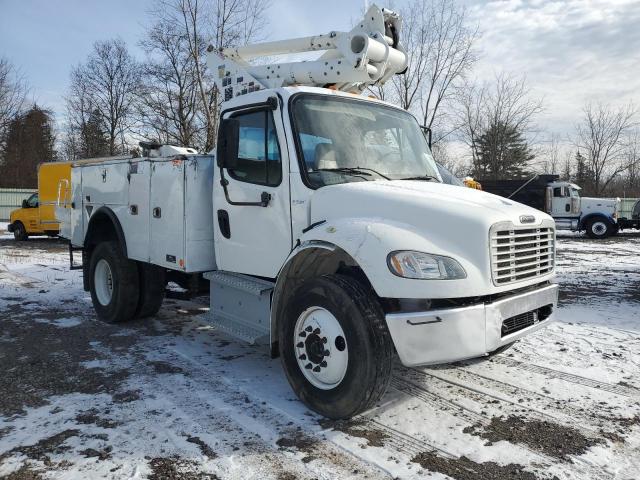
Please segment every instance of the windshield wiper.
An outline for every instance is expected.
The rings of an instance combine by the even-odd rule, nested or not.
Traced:
[[[326,171],[352,174],[357,175],[361,175],[372,176],[367,172],[372,172],[376,174],[385,179],[390,180],[390,178],[379,172],[373,169],[365,167],[339,167],[335,168],[323,168],[313,170],[315,171]]]
[[[429,181],[434,180],[438,182],[439,183],[440,182],[438,178],[434,176],[428,175],[425,175],[421,176],[416,176],[412,177],[402,178],[399,180],[425,180]]]

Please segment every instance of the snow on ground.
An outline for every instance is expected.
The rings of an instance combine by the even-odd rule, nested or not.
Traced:
[[[0,237],[0,472],[12,479],[52,478],[249,479],[419,478],[490,479],[631,479],[640,477],[640,295],[637,290],[640,273],[640,236],[626,235],[599,242],[572,235],[558,238],[558,277],[563,292],[555,323],[493,358],[411,370],[397,365],[390,389],[378,407],[351,422],[329,422],[308,411],[291,392],[277,359],[270,359],[266,351],[240,343],[216,331],[200,314],[206,311],[206,298],[187,302],[168,298],[157,318],[118,326],[102,324],[95,319],[89,295],[82,290],[81,273],[69,270],[65,244],[44,238],[20,242]]]

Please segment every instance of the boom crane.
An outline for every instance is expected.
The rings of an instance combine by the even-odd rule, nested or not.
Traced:
[[[407,65],[407,55],[399,40],[401,25],[401,17],[393,11],[372,5],[363,18],[350,32],[331,31],[327,34],[254,44],[217,51],[209,45],[207,59],[208,67],[214,72],[216,85],[226,101],[240,95],[263,89],[295,85],[316,86],[332,86],[341,91],[360,93],[369,85],[384,84],[392,75],[405,72]],[[248,61],[261,57],[268,57],[318,51],[325,51],[317,60],[251,65]]]

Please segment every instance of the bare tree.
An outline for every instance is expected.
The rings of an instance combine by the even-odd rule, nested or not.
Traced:
[[[544,173],[553,174],[558,174],[561,167],[561,138],[559,134],[555,133],[551,133],[545,145],[541,150],[540,154],[543,158],[542,167]]]
[[[72,117],[72,122],[81,125],[86,123],[89,114],[96,113],[100,116],[108,136],[109,148],[109,154],[114,155],[122,149],[118,142],[125,142],[121,137],[127,132],[130,126],[133,103],[139,84],[140,74],[138,64],[129,53],[125,43],[120,38],[96,43],[86,62],[73,69],[71,76],[71,91],[68,102],[68,108]]]
[[[531,97],[529,88],[525,77],[518,78],[505,73],[496,75],[492,83],[485,83],[477,85],[468,84],[461,92],[459,97],[458,114],[460,138],[469,147],[475,174],[482,173],[479,141],[488,132],[496,133],[499,137],[506,137],[505,132],[509,132],[524,137],[529,137],[536,133],[535,117],[543,111],[543,100]],[[501,145],[494,143],[493,148],[496,152],[496,158],[504,157],[500,153]],[[499,169],[499,165],[494,165],[494,169]]]
[[[138,117],[143,136],[155,139],[161,142],[186,146],[198,146],[198,134],[204,129],[198,119],[198,112],[201,104],[195,66],[190,53],[187,37],[177,25],[161,18],[148,30],[146,38],[140,43],[148,57],[142,68],[144,73],[137,105]]]
[[[636,124],[636,108],[631,104],[618,108],[599,103],[591,104],[584,106],[582,122],[576,125],[575,146],[585,154],[587,167],[592,173],[594,194],[600,196],[614,178],[629,167],[629,160],[625,158],[625,137]]]
[[[443,134],[449,133],[443,127],[444,107],[447,101],[453,99],[456,88],[477,60],[477,56],[473,47],[479,36],[478,26],[468,26],[469,21],[466,9],[458,6],[449,0],[414,0],[403,10],[403,21],[402,42],[408,54],[408,68],[404,75],[394,76],[392,80],[391,95],[400,106],[415,113],[423,125],[439,131]]]
[[[180,34],[185,36],[188,53],[192,60],[200,105],[199,114],[204,125],[205,138],[203,144],[204,150],[210,150],[215,144],[219,108],[221,101],[214,83],[206,70],[205,56],[209,37],[212,48],[217,50],[231,46],[244,44],[260,37],[267,21],[265,13],[270,4],[270,0],[159,0],[163,19],[179,27]]]
[[[0,58],[0,149],[2,148],[6,139],[7,130],[10,123],[17,115],[21,113],[24,105],[28,89],[25,80],[18,70],[5,58]]]

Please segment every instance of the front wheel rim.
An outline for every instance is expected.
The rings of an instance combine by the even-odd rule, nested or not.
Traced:
[[[301,371],[307,380],[314,386],[323,390],[329,390],[338,386],[344,378],[348,365],[348,349],[345,334],[339,322],[334,315],[324,308],[320,307],[311,307],[300,314],[295,324],[293,341],[296,360]]]
[[[592,231],[595,235],[600,236],[604,235],[607,231],[607,227],[605,223],[603,222],[594,222],[592,226]]]
[[[113,275],[109,264],[105,259],[100,259],[96,265],[94,273],[94,282],[96,297],[100,304],[104,306],[108,305],[111,301],[113,293]]]

